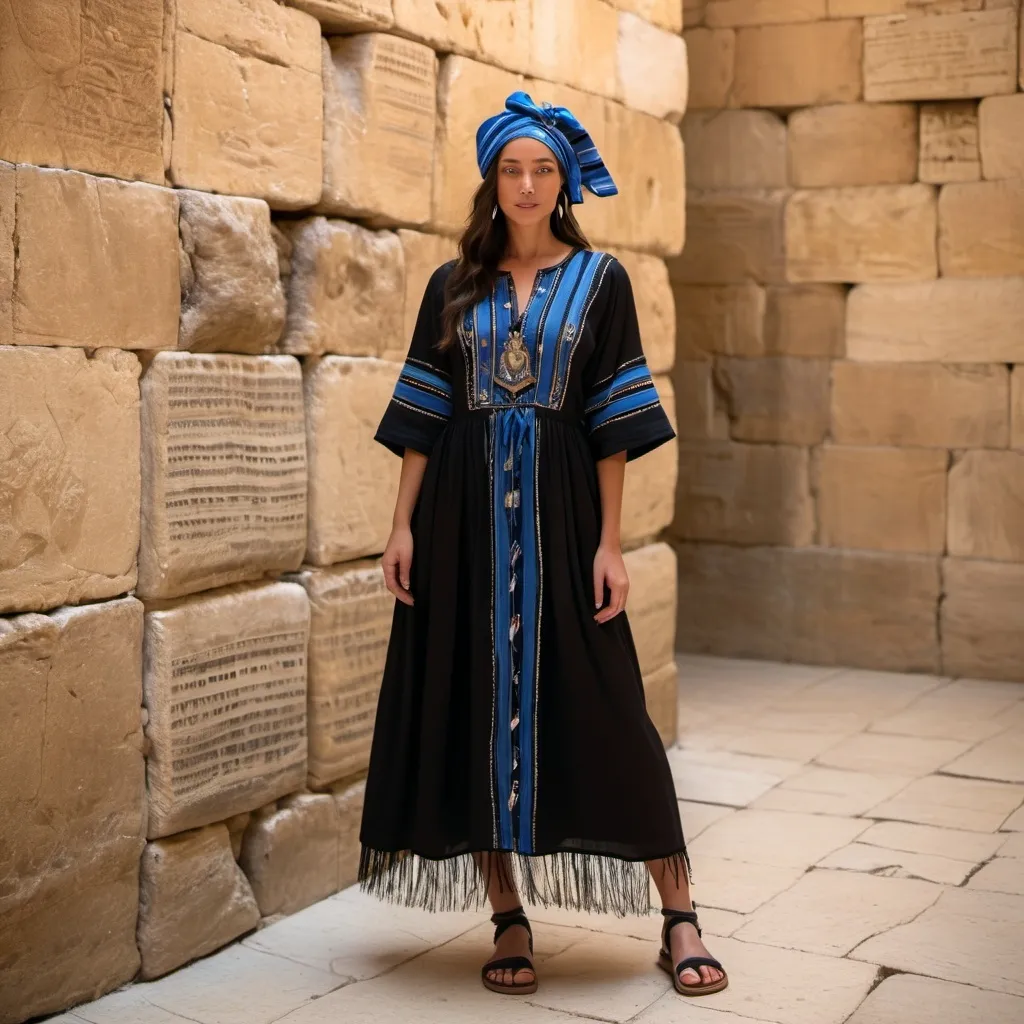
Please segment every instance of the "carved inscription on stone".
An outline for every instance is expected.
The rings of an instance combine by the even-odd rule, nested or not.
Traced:
[[[173,597],[224,584],[259,577],[266,571],[297,569],[305,547],[306,497],[306,449],[301,370],[293,357],[160,353],[143,377],[143,521],[138,594],[148,598]]]
[[[208,594],[196,595],[147,613],[144,649],[144,700],[149,712],[147,773],[150,799],[149,838],[156,838],[223,819],[260,806],[304,785],[306,770],[306,685],[309,606],[304,589],[292,583],[279,582],[253,585],[237,585]]]

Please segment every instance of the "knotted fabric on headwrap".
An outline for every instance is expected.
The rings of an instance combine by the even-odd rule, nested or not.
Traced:
[[[615,196],[618,191],[590,136],[569,109],[545,102],[538,106],[525,91],[517,90],[507,97],[504,111],[485,120],[478,128],[476,138],[478,166],[482,177],[505,144],[517,137],[537,138],[555,152],[567,175],[566,184],[570,200],[573,204],[583,202],[582,185],[598,196]]]

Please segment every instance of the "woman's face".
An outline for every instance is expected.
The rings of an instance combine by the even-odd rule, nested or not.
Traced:
[[[561,176],[557,160],[552,150],[535,138],[523,137],[509,141],[499,154],[497,180],[499,205],[508,219],[522,225],[531,225],[548,218],[554,210],[561,186]]]

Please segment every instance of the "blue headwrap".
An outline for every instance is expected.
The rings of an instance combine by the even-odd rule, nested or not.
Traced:
[[[538,106],[525,91],[517,90],[507,97],[504,111],[485,120],[479,127],[476,134],[477,160],[481,175],[485,175],[493,160],[508,142],[518,137],[529,137],[541,141],[555,153],[567,174],[566,184],[570,201],[575,204],[583,202],[582,185],[599,197],[616,195],[618,191],[591,138],[581,124],[567,108],[544,102]]]

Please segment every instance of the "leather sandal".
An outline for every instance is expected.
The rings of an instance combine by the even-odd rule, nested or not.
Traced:
[[[529,994],[537,991],[536,971],[532,962],[526,956],[511,956],[491,960],[481,967],[481,975],[484,986],[491,991],[503,994]],[[491,916],[491,922],[495,924],[494,944],[496,944],[503,933],[512,925],[522,925],[528,933],[530,954],[533,954],[533,940],[531,928],[521,905],[508,911],[495,913]],[[528,982],[518,982],[502,983],[494,981],[487,977],[489,972],[499,970],[509,970],[514,972],[526,969],[534,971],[534,978]]]
[[[697,996],[711,994],[725,989],[728,984],[728,977],[721,963],[712,957],[697,956],[685,958],[673,966],[671,956],[669,939],[672,928],[681,923],[689,923],[695,927],[699,938],[703,936],[695,910],[691,911],[680,911],[663,908],[661,913],[668,919],[663,930],[662,947],[659,953],[658,964],[672,976],[676,991],[686,996]],[[722,972],[722,976],[719,980],[707,983],[689,984],[682,982],[680,976],[682,972],[688,969],[694,969],[700,978],[699,966],[713,967]]]

